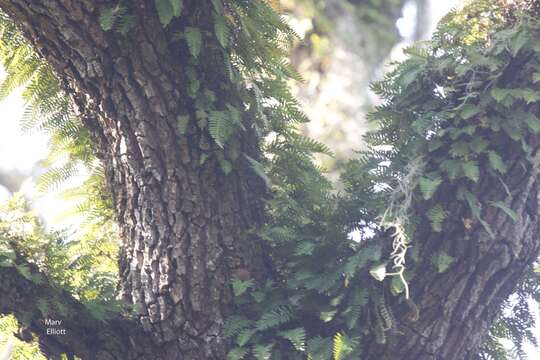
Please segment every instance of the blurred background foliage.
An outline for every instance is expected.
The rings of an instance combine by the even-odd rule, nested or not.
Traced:
[[[92,154],[88,152],[90,138],[81,123],[73,114],[63,93],[49,82],[54,76],[48,66],[35,56],[6,18],[3,24],[2,58],[15,66],[5,68],[0,96],[3,100],[20,87],[24,111],[18,120],[20,131],[25,134],[40,134],[48,143],[49,153],[34,154],[34,167],[2,167],[3,158],[10,154],[0,154],[0,200],[5,200],[0,207],[0,254],[15,250],[25,255],[42,270],[53,283],[68,290],[83,302],[97,317],[104,318],[120,308],[117,299],[117,262],[118,239],[114,223],[112,205],[106,191],[101,168]],[[334,152],[335,156],[320,155],[319,160],[333,180],[338,181],[338,170],[355,151],[362,148],[361,138],[367,129],[366,115],[378,100],[369,90],[369,83],[382,77],[394,48],[429,36],[427,30],[433,22],[427,0],[348,0],[271,0],[273,7],[284,15],[300,37],[289,56],[305,81],[290,84],[311,120],[302,130],[305,134],[323,142]],[[19,323],[11,316],[0,317],[0,359],[42,359],[37,342],[27,343],[18,339]],[[404,18],[404,6],[409,6],[408,19],[409,35],[399,34],[398,20]],[[55,201],[71,204],[61,210],[52,205]],[[21,72],[16,63],[24,63],[28,71]],[[25,72],[27,77],[9,76]],[[50,305],[43,303],[43,312]]]
[[[362,148],[361,137],[368,129],[366,115],[377,102],[377,98],[369,89],[370,82],[380,79],[387,69],[385,65],[394,60],[401,49],[415,41],[427,38],[433,25],[434,19],[427,0],[332,0],[328,1],[316,0],[284,0],[282,4],[282,11],[290,17],[292,26],[299,34],[301,39],[291,53],[291,61],[304,78],[304,82],[290,84],[311,120],[304,128],[305,134],[325,143],[335,152],[335,157],[319,157],[323,164],[330,172],[331,179],[337,180],[337,170],[355,151]]]

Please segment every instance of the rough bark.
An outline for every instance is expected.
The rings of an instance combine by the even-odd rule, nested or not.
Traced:
[[[246,268],[255,276],[263,272],[259,244],[243,234],[260,221],[262,191],[259,183],[244,163],[239,162],[230,176],[223,174],[217,161],[212,157],[201,166],[201,157],[210,153],[210,139],[192,124],[184,135],[176,129],[176,116],[181,112],[193,115],[194,107],[187,93],[187,82],[182,71],[187,61],[170,46],[173,29],[164,29],[159,22],[152,1],[137,1],[134,8],[141,21],[127,36],[103,31],[97,21],[100,7],[110,2],[83,0],[0,0],[0,7],[11,16],[54,68],[77,105],[85,124],[94,134],[98,153],[104,163],[123,238],[120,264],[124,299],[138,311],[137,321],[149,335],[150,347],[145,339],[118,343],[115,353],[117,359],[224,359],[227,345],[220,333],[223,321],[231,307],[230,280],[235,269]],[[464,209],[454,209],[455,221],[452,228],[440,236],[427,230],[418,234],[426,261],[418,270],[411,292],[420,316],[417,321],[410,320],[410,306],[395,304],[402,334],[389,344],[367,346],[367,359],[460,359],[471,357],[503,300],[507,297],[526,268],[538,255],[540,244],[536,235],[539,231],[537,166],[531,166],[517,158],[511,172],[504,180],[515,192],[510,199],[498,182],[481,183],[478,188],[481,201],[505,199],[521,217],[515,224],[499,211],[486,210],[484,216],[497,236],[492,240],[478,223],[466,230],[459,216]],[[20,309],[32,310],[31,297],[39,292],[53,296],[54,289],[31,285],[11,270],[1,269],[2,289],[13,287],[14,292],[0,300],[0,312],[16,312]],[[451,244],[447,252],[459,260],[444,274],[435,273],[429,264],[430,254],[443,244]],[[99,334],[105,324],[96,324],[85,318],[73,318],[73,334],[82,334],[69,341],[85,343],[85,334]],[[72,351],[84,359],[110,359],[109,355],[86,352],[88,347],[65,343],[63,351]],[[246,132],[242,151],[257,157],[256,137]],[[212,54],[205,54],[206,70],[212,75]],[[120,336],[118,331],[105,332],[109,338]],[[195,2],[185,1],[188,13]],[[137,328],[121,330],[136,335]],[[73,303],[74,315],[83,314]],[[89,329],[80,331],[88,322]]]
[[[188,65],[189,56],[171,46],[174,27],[164,29],[159,21],[153,0],[133,2],[132,7],[140,22],[125,36],[112,32],[105,32],[98,23],[99,11],[104,6],[112,5],[113,1],[32,0],[0,1],[0,6],[21,28],[28,38],[55,69],[66,90],[73,98],[83,120],[95,136],[97,152],[104,164],[122,235],[120,262],[122,293],[125,301],[132,304],[145,331],[152,336],[157,349],[164,350],[163,359],[224,359],[226,352],[226,343],[220,333],[225,318],[230,311],[232,299],[230,285],[232,275],[237,268],[246,268],[253,274],[260,274],[261,260],[257,242],[247,238],[243,232],[256,225],[261,215],[261,183],[244,162],[239,161],[232,173],[225,176],[212,153],[213,149],[207,134],[198,129],[192,120],[184,136],[177,128],[176,119],[181,113],[193,116],[195,111],[193,102],[187,94],[187,81],[184,70]],[[246,131],[242,151],[257,159],[257,137]],[[204,21],[205,9],[194,1],[184,1],[184,14],[196,13],[198,21]],[[217,60],[203,48],[202,59],[208,76],[220,76],[211,62]],[[210,158],[202,165],[201,158],[207,154]],[[235,101],[235,94],[228,93],[229,101]]]
[[[398,326],[396,334],[388,344],[380,345],[373,343],[366,351],[366,359],[448,360],[477,359],[478,349],[484,336],[495,319],[503,302],[512,294],[520,280],[540,254],[540,214],[539,210],[540,180],[540,139],[529,139],[534,149],[531,160],[517,157],[508,162],[510,171],[500,179],[487,176],[478,184],[475,192],[481,204],[487,204],[491,201],[502,201],[519,216],[517,221],[512,220],[504,211],[485,205],[481,216],[490,226],[495,237],[490,236],[477,220],[469,229],[464,224],[467,208],[456,206],[449,211],[453,220],[441,234],[433,233],[428,223],[423,224],[413,240],[423,248],[420,254],[421,264],[414,270],[417,275],[412,282],[411,294],[412,302],[391,305],[398,310],[397,314]],[[431,257],[442,249],[457,260],[442,274],[437,272],[430,263]],[[507,154],[520,154],[519,143],[508,143],[506,149]],[[450,188],[443,192],[450,200],[456,191]],[[417,209],[419,215],[428,209]]]

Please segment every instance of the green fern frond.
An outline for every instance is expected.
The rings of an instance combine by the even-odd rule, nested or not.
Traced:
[[[288,322],[292,318],[293,314],[290,308],[285,306],[281,306],[277,308],[263,314],[260,319],[256,323],[256,330],[266,330]]]
[[[297,351],[301,351],[301,352],[305,351],[306,331],[302,328],[295,328],[297,329],[293,329],[279,332],[278,334],[284,338],[290,341]]]

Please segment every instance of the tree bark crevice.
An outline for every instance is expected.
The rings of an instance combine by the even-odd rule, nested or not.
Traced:
[[[0,6],[19,26],[30,41],[56,71],[66,92],[70,95],[85,125],[94,135],[97,153],[106,170],[106,176],[121,231],[120,270],[122,297],[136,312],[136,320],[121,319],[101,324],[86,316],[87,312],[72,298],[47,285],[31,284],[11,269],[0,268],[0,288],[14,291],[0,299],[0,312],[14,313],[21,318],[26,311],[33,314],[31,330],[46,339],[35,304],[29,302],[33,295],[62,296],[70,305],[70,315],[54,314],[65,319],[73,329],[73,336],[62,340],[63,351],[75,353],[83,359],[169,360],[225,360],[229,345],[222,335],[223,322],[233,309],[233,296],[229,284],[239,269],[257,279],[272,276],[265,265],[263,244],[248,233],[263,221],[264,185],[244,159],[238,160],[229,176],[224,173],[217,158],[211,156],[216,149],[208,134],[196,125],[196,104],[189,92],[189,77],[186,69],[194,66],[184,48],[173,41],[175,25],[165,28],[160,24],[153,0],[133,1],[132,9],[141,22],[126,35],[103,31],[98,20],[101,7],[112,5],[113,1],[67,0],[0,0]],[[485,207],[482,211],[483,219],[493,226],[493,239],[475,219],[469,229],[460,218],[450,219],[444,233],[434,233],[423,215],[426,209],[414,208],[415,214],[422,220],[415,240],[421,245],[420,258],[424,260],[414,269],[419,279],[411,282],[412,299],[419,312],[419,319],[411,319],[409,306],[394,297],[389,304],[396,312],[399,332],[385,344],[367,343],[364,359],[456,360],[473,358],[483,335],[493,321],[499,308],[540,251],[539,179],[539,160],[532,164],[514,158],[503,181],[518,191],[510,197],[498,179],[487,176],[477,185],[478,197],[483,204],[503,199],[520,217],[515,223],[501,210]],[[258,138],[250,127],[252,119],[246,118],[246,131],[240,134],[242,152],[254,158],[259,156]],[[438,273],[429,259],[441,249],[458,260],[447,271]],[[215,60],[210,48],[203,47],[199,60],[207,78],[225,76],[210,64]],[[188,115],[190,120],[186,132],[177,130],[177,116]],[[242,103],[238,93],[224,91],[222,102]],[[463,205],[452,205],[451,214],[471,217]],[[195,0],[184,0],[184,13],[189,14],[197,8]],[[207,9],[198,9],[202,25]],[[451,198],[453,188],[441,191]],[[528,139],[536,147],[539,141]]]
[[[220,335],[224,321],[232,309],[230,282],[237,268],[246,268],[253,275],[263,273],[262,251],[256,240],[245,235],[245,231],[257,226],[261,221],[263,186],[245,160],[238,160],[231,174],[225,175],[216,159],[211,157],[202,164],[201,157],[211,155],[208,135],[194,124],[195,107],[187,92],[185,68],[189,66],[189,56],[181,56],[172,39],[173,29],[164,29],[158,20],[153,1],[140,1],[132,6],[141,23],[126,35],[103,31],[98,23],[99,10],[109,2],[56,0],[44,2],[17,0],[0,2],[0,7],[10,16],[53,67],[64,85],[66,92],[71,95],[84,122],[93,131],[99,156],[105,165],[107,179],[121,230],[120,266],[123,298],[137,310],[141,325],[165,351],[167,359],[223,359],[226,354],[226,342]],[[243,136],[242,151],[258,159],[257,136],[249,130]],[[184,135],[175,126],[179,113],[186,113],[193,119]],[[194,6],[186,1],[184,12],[189,13]],[[227,94],[234,101],[236,94]]]
[[[415,269],[416,277],[421,276],[421,281],[412,281],[411,297],[419,311],[419,320],[411,321],[408,316],[409,310],[394,299],[392,306],[397,309],[398,329],[402,333],[383,345],[371,344],[366,352],[368,359],[402,359],[449,360],[476,359],[482,339],[495,319],[503,302],[511,295],[519,281],[537,258],[540,251],[540,242],[538,236],[540,229],[540,217],[538,213],[540,188],[540,150],[537,139],[529,139],[534,155],[528,161],[518,158],[509,163],[509,171],[502,179],[486,175],[477,186],[477,197],[481,204],[487,204],[482,211],[482,219],[491,226],[494,237],[490,236],[483,226],[477,220],[469,230],[464,225],[461,219],[455,219],[445,227],[443,234],[431,232],[429,222],[422,223],[413,241],[421,243],[422,248],[420,258],[428,258],[444,247],[451,245],[446,251],[457,260],[447,271],[440,273],[427,261],[423,262]],[[503,201],[519,216],[516,222],[503,211],[494,207],[488,207],[489,201]],[[508,144],[508,151],[519,155],[519,144]],[[450,213],[466,215],[466,211],[458,208],[450,209]],[[504,190],[504,186],[514,189],[519,189],[519,193],[509,194]],[[426,209],[417,209],[418,214],[424,214]],[[449,190],[442,193],[454,193]]]

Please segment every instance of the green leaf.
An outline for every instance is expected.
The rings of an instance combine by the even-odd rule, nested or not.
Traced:
[[[531,89],[524,89],[520,91],[521,98],[528,104],[535,103],[539,101],[540,99],[540,94],[538,91]]]
[[[341,333],[336,333],[333,340],[333,354],[334,360],[342,360],[344,359],[345,347],[345,336]]]
[[[8,247],[0,247],[0,267],[10,267],[14,266],[15,258],[16,260],[16,255],[14,251]],[[4,240],[2,239],[0,238],[0,240]],[[2,245],[1,242],[0,245]]]
[[[414,66],[410,67],[404,68],[398,81],[399,81],[401,87],[405,89],[406,88],[419,78],[423,70],[422,66]]]
[[[511,139],[515,141],[519,141],[520,140],[522,136],[522,132],[519,126],[515,122],[511,122],[508,121],[501,123],[501,126]]]
[[[328,322],[332,321],[338,310],[334,309],[333,310],[323,311],[320,312],[320,319],[324,322]]]
[[[462,166],[463,172],[466,177],[474,181],[474,182],[478,182],[478,181],[480,177],[480,172],[478,164],[476,161],[467,161],[462,164]]]
[[[186,133],[188,124],[190,119],[189,115],[180,115],[178,116],[177,117],[177,127],[179,131],[182,135]]]
[[[222,157],[218,157],[218,161],[220,165],[222,170],[225,174],[225,175],[229,175],[232,171],[233,170],[233,166],[231,162],[229,160],[225,159]]]
[[[309,360],[328,360],[334,356],[332,356],[333,350],[333,339],[329,338],[324,338],[317,336],[312,338],[307,341],[307,346],[308,350],[307,351]]]
[[[501,156],[494,151],[489,151],[488,153],[488,157],[491,168],[503,174],[506,173],[507,169]]]
[[[349,338],[344,332],[339,332],[334,335],[333,341],[333,360],[344,360],[348,359],[348,356],[352,353],[354,349],[358,344],[358,338]]]
[[[453,143],[450,150],[450,154],[454,157],[463,157],[469,154],[470,152],[469,145],[463,141],[458,141],[454,143]]]
[[[189,87],[189,94],[191,98],[196,99],[198,96],[198,92],[200,88],[200,82],[198,79],[194,78],[190,80]]]
[[[247,354],[248,354],[248,350],[244,348],[233,348],[227,355],[227,360],[240,360],[244,359]]]
[[[436,204],[436,205],[430,208],[426,213],[427,218],[430,220],[433,231],[437,232],[441,232],[442,230],[442,225],[447,216],[447,212],[440,204]]]
[[[193,57],[197,58],[200,54],[202,43],[202,35],[201,31],[197,28],[193,27],[186,27],[184,32],[186,41],[190,52]]]
[[[493,240],[496,238],[492,230],[490,225],[484,220],[481,217],[482,205],[474,194],[463,188],[458,189],[458,198],[460,196],[466,200],[470,208],[473,215],[481,224],[485,230]]]
[[[432,152],[440,148],[443,144],[441,140],[437,139],[430,139],[428,143],[428,149],[431,153]]]
[[[209,130],[210,134],[214,140],[219,146],[223,148],[225,143],[231,137],[232,126],[230,122],[230,118],[228,112],[224,111],[211,111],[208,117],[209,121]]]
[[[242,280],[234,278],[232,281],[233,292],[236,297],[240,296],[246,292],[249,287],[253,286],[253,280],[242,281]]]
[[[397,295],[401,293],[405,290],[405,287],[401,277],[395,276],[393,276],[391,281],[390,284],[390,288],[391,292],[395,295]]]
[[[252,158],[247,155],[244,155],[249,162],[253,171],[262,179],[263,179],[267,188],[270,189],[272,188],[272,184],[271,181],[267,175],[264,166],[259,162]]]
[[[494,207],[496,207],[500,209],[504,212],[515,222],[517,222],[519,218],[518,214],[513,210],[507,206],[504,202],[500,201],[496,202],[490,201],[489,204]]]
[[[484,151],[489,145],[489,143],[483,139],[479,137],[475,137],[470,144],[470,148],[476,153],[480,153]]]
[[[173,17],[179,17],[181,14],[183,7],[183,0],[168,0],[170,1],[173,12]]]
[[[492,239],[496,239],[496,237],[493,231],[492,230],[490,225],[484,220],[479,218],[479,222],[481,223],[485,230]]]
[[[283,331],[279,332],[278,334],[282,337],[288,340],[292,343],[296,350],[301,351],[305,351],[305,345],[306,333],[304,329],[305,328],[296,328],[291,330]]]
[[[222,0],[212,0],[212,3],[216,12],[219,14],[222,14],[223,12],[223,7]]]
[[[102,8],[100,12],[99,21],[100,25],[103,30],[108,31],[112,29],[116,20],[117,15],[116,14],[116,7],[105,7],[107,8]]]
[[[161,24],[166,27],[172,20],[174,15],[174,10],[170,0],[155,0],[155,4]]]
[[[277,308],[268,312],[264,313],[258,321],[257,320],[256,326],[257,330],[266,330],[288,322],[292,317],[293,314],[289,308],[284,306],[281,306]]]
[[[33,281],[33,277],[29,267],[25,265],[21,264],[16,264],[14,265],[18,272],[25,278],[30,281]]]
[[[230,32],[229,27],[225,18],[225,17],[218,14],[214,13],[214,29],[215,35],[219,42],[224,48],[227,47],[228,42],[229,40]]]
[[[249,328],[241,331],[238,335],[236,341],[237,344],[241,347],[245,346],[257,331],[255,329]]]
[[[510,90],[509,89],[499,88],[495,88],[491,90],[491,95],[496,101],[500,103],[510,94]]]
[[[267,345],[263,345],[260,344],[253,346],[252,353],[256,360],[270,360],[270,359],[272,355],[272,351],[273,345],[271,344]]]
[[[228,317],[225,321],[224,327],[223,328],[223,332],[224,336],[228,338],[232,337],[236,335],[241,331],[249,327],[252,323],[252,321],[242,316],[237,315],[233,315]]]
[[[434,179],[430,179],[425,177],[421,177],[419,181],[419,186],[423,196],[424,200],[428,200],[432,198],[437,189],[442,182],[442,178],[438,177]]]
[[[529,38],[528,34],[524,31],[521,31],[509,41],[509,46],[512,52],[512,56],[516,56],[519,52],[525,45],[528,42]]]
[[[137,23],[138,19],[137,16],[133,15],[125,15],[120,18],[119,17],[118,25],[116,31],[122,34],[122,35],[126,35]]]
[[[432,264],[436,267],[438,272],[441,273],[445,272],[455,261],[456,259],[453,257],[443,252],[436,254],[432,257]]]
[[[450,179],[452,180],[457,178],[461,173],[462,169],[461,168],[462,162],[458,160],[447,159],[442,162],[440,166],[441,170],[445,171]]]
[[[469,191],[465,189],[461,188],[458,192],[458,197],[460,192],[461,193],[468,204],[471,211],[474,216],[478,219],[480,219],[481,211],[481,205],[475,195]]]
[[[199,165],[204,165],[204,163],[205,163],[207,159],[208,161],[209,156],[208,154],[202,153],[199,160]]]
[[[540,120],[535,114],[531,113],[527,113],[526,115],[525,113],[524,119],[528,127],[532,133],[536,134],[540,133]]]
[[[372,277],[379,281],[383,281],[386,276],[387,272],[386,271],[386,263],[382,263],[371,268],[369,272]]]
[[[40,298],[37,302],[37,307],[43,317],[47,317],[49,315],[50,311],[50,305],[47,299]]]
[[[471,118],[476,115],[481,111],[481,108],[479,106],[469,105],[465,105],[461,111],[461,117],[466,120]]]

